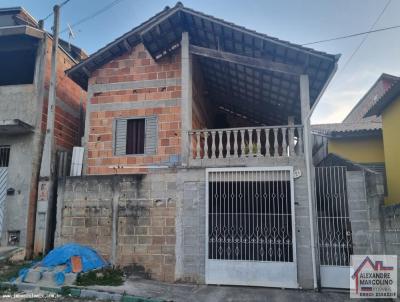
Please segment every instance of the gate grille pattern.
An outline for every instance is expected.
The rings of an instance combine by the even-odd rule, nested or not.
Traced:
[[[2,228],[4,217],[4,205],[6,197],[7,187],[7,168],[1,167],[0,168],[0,238],[2,233]]]
[[[318,226],[319,234],[318,238],[319,242],[320,260],[321,265],[345,266],[349,266],[350,256],[352,253],[352,240],[351,229],[348,206],[346,178],[346,167],[333,166],[331,167],[320,167],[316,168],[316,191]]]
[[[292,218],[290,176],[290,171],[285,170],[279,171],[237,171],[209,172],[208,197],[208,259],[293,262]]]

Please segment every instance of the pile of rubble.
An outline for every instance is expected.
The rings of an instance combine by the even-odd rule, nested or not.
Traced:
[[[35,284],[39,286],[46,286],[50,287],[61,286],[69,286],[74,284],[79,273],[103,268],[109,265],[95,250],[89,247],[73,243],[69,243],[54,249],[41,261],[35,264],[30,268],[21,270],[18,277],[15,281],[17,283],[28,283]]]

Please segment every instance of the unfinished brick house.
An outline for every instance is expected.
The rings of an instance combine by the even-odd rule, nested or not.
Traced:
[[[68,76],[88,92],[85,135],[84,176],[66,178],[59,188],[57,243],[76,241],[93,246],[114,263],[132,266],[152,278],[173,282],[178,280],[201,283],[313,288],[317,282],[314,237],[310,182],[310,163],[308,152],[309,117],[336,69],[338,56],[327,54],[264,35],[185,7],[179,3],[175,7],[166,9],[99,50],[67,72]]]
[[[21,7],[0,9],[0,64],[1,68],[0,77],[0,224],[1,246],[15,245],[25,248],[29,256],[33,250],[34,238],[38,180],[44,136],[46,128],[48,90],[50,79],[50,62],[52,42],[51,36],[39,26],[38,22]],[[57,96],[55,122],[55,142],[57,150],[70,151],[73,146],[80,145],[81,134],[83,127],[84,104],[86,100],[86,92],[65,75],[64,71],[73,66],[87,55],[78,48],[61,40],[58,52],[57,73],[58,83],[56,92]]]

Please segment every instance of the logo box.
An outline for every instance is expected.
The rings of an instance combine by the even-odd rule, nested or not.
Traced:
[[[385,298],[392,299],[397,297],[397,255],[351,255],[350,289],[350,298]]]

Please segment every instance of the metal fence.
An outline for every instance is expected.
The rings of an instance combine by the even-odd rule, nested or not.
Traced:
[[[352,252],[352,234],[349,216],[346,176],[347,167],[337,166],[332,166],[328,167],[318,167],[315,169],[316,183],[316,199],[319,247],[320,261],[321,265],[342,266],[348,266]]]

